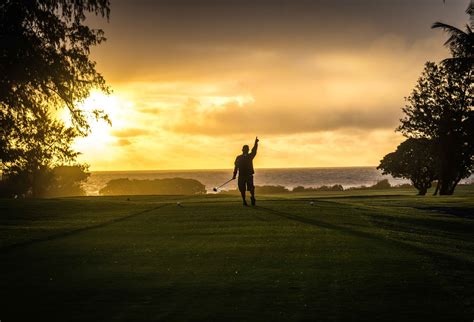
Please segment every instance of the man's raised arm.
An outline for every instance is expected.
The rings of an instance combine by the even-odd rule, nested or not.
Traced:
[[[251,154],[252,157],[255,157],[257,152],[259,139],[258,138],[257,136],[255,139],[255,142],[250,154]]]

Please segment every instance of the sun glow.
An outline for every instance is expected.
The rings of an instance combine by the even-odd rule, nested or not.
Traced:
[[[78,151],[89,156],[93,155],[108,158],[113,158],[113,152],[108,149],[111,146],[116,145],[118,140],[113,134],[113,132],[127,127],[127,113],[133,110],[133,103],[116,94],[107,95],[97,91],[93,91],[91,95],[77,106],[79,108],[87,113],[90,130],[89,134],[85,137],[80,137],[75,140],[74,144],[74,148]],[[111,122],[111,125],[103,119],[96,119],[92,113],[95,110],[101,110],[107,115]]]

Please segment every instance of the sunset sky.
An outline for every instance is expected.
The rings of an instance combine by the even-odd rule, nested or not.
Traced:
[[[256,134],[261,140],[259,154],[255,161],[256,167],[323,167],[376,165],[385,154],[394,150],[403,138],[395,132],[404,102],[414,85],[427,60],[438,61],[449,54],[443,46],[446,36],[441,31],[429,29],[432,23],[439,20],[462,27],[469,21],[465,12],[468,0],[368,0],[287,1],[269,0],[246,1],[228,0],[199,1],[185,0],[154,1],[150,0],[122,1],[112,0],[110,21],[89,20],[91,25],[104,29],[108,41],[93,50],[92,57],[114,92],[109,98],[95,92],[84,104],[86,108],[94,106],[103,107],[109,114],[114,126],[109,127],[103,123],[93,124],[93,132],[90,137],[76,141],[76,148],[83,153],[81,160],[91,164],[91,170],[140,170],[165,169],[231,168],[243,144],[252,144]]]

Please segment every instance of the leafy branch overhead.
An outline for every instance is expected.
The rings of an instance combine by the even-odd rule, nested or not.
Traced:
[[[449,25],[441,22],[437,22],[432,25],[432,29],[441,29],[447,33],[448,33],[449,37],[444,44],[446,46],[450,49],[452,56],[443,60],[443,63],[452,67],[456,67],[465,69],[472,68],[474,61],[474,35],[470,26],[466,24],[466,30],[464,31],[454,26]]]
[[[110,13],[109,0],[50,0],[42,1],[8,0],[0,3],[0,117],[2,121],[2,138],[0,146],[0,156],[6,169],[6,174],[13,177],[21,172],[30,173],[31,180],[38,169],[74,162],[79,153],[72,150],[71,145],[75,137],[87,135],[90,131],[90,120],[101,119],[111,122],[100,106],[90,112],[78,107],[90,94],[94,88],[107,94],[111,91],[102,75],[96,69],[96,64],[89,56],[92,47],[106,41],[103,30],[91,28],[85,24],[86,18],[92,14],[108,20]],[[58,111],[66,109],[70,117],[70,126],[66,124],[58,118]]]
[[[0,103],[14,109],[20,114],[35,113],[41,109],[67,107],[71,114],[71,119],[78,134],[85,135],[89,130],[86,112],[75,107],[77,103],[85,99],[93,88],[97,88],[107,93],[111,92],[101,74],[96,71],[96,63],[89,58],[90,48],[105,41],[104,32],[99,29],[92,29],[82,24],[86,18],[86,13],[91,12],[109,19],[109,1],[96,0],[94,1],[9,1],[1,6],[0,21],[2,51],[0,69]],[[100,112],[97,117],[104,116]]]

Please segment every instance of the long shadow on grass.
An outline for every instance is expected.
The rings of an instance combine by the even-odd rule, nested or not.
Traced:
[[[323,228],[335,230],[349,234],[358,237],[374,240],[390,245],[400,247],[406,250],[415,252],[419,254],[431,257],[437,260],[447,260],[453,264],[460,265],[464,268],[474,270],[474,263],[468,260],[464,260],[457,257],[442,253],[437,252],[398,240],[385,238],[376,234],[369,233],[356,230],[350,228],[329,223],[316,219],[299,216],[281,211],[260,206],[257,206],[256,208],[271,214],[294,221]]]
[[[434,212],[446,215],[463,218],[464,219],[474,219],[474,208],[464,207],[458,207],[428,206],[419,206],[417,207],[413,207],[416,209],[425,210]]]
[[[169,203],[165,203],[155,207],[148,209],[117,218],[108,221],[93,225],[86,226],[81,228],[74,229],[66,231],[43,237],[37,238],[22,242],[0,247],[0,252],[6,252],[15,249],[19,247],[30,245],[38,242],[49,241],[79,233],[108,226],[109,225],[127,220],[150,212],[170,205]]]
[[[413,252],[420,255],[429,257],[441,270],[446,279],[453,281],[455,286],[451,289],[452,294],[460,299],[465,306],[467,312],[474,312],[474,307],[471,300],[474,294],[468,285],[472,285],[474,281],[472,274],[474,270],[474,262],[468,260],[464,260],[447,254],[437,252],[398,240],[386,238],[382,236],[356,230],[346,227],[328,223],[320,220],[299,216],[274,209],[258,206],[257,209],[290,220],[319,227],[339,231],[354,236],[372,240],[391,246],[395,246],[405,250]]]

